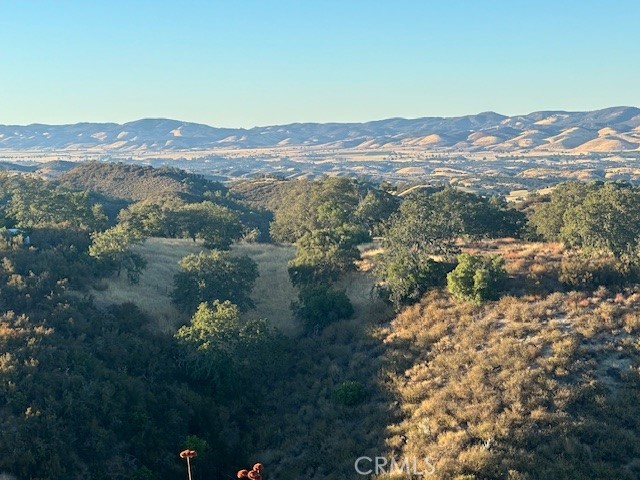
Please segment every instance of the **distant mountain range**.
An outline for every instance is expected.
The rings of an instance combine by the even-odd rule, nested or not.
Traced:
[[[613,107],[589,112],[544,111],[531,113],[527,115],[507,116],[492,112],[456,117],[429,117],[414,119],[395,118],[363,123],[299,123],[243,129],[219,128],[199,124],[166,119],[144,119],[123,124],[107,123],[81,123],[70,125],[54,125],[34,124],[26,126],[0,125],[0,149],[15,150],[84,150],[119,153],[154,152],[188,150],[206,150],[218,148],[247,148],[301,146],[320,146],[328,148],[352,148],[361,149],[417,147],[427,150],[456,151],[491,151],[502,152],[539,151],[599,152],[640,150],[640,107]]]

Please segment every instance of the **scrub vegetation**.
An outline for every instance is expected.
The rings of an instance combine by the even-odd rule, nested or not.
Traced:
[[[440,480],[637,479],[640,475],[640,257],[640,189],[624,182],[564,183],[519,205],[446,187],[417,188],[400,197],[387,185],[342,177],[244,182],[230,187],[179,170],[89,163],[49,182],[28,174],[0,176],[0,471],[24,479],[170,479],[184,474],[178,451],[199,450],[192,463],[194,479],[230,478],[245,466],[261,462],[270,479],[361,479],[353,465],[359,457],[380,457],[417,463]],[[377,478],[390,478],[394,472],[378,472]]]

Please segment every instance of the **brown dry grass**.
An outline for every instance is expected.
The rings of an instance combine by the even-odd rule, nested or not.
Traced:
[[[374,268],[375,264],[375,260],[376,256],[384,252],[381,241],[380,239],[374,239],[372,242],[360,245],[359,248],[361,255],[361,259],[356,263],[359,271],[364,272],[369,272]]]
[[[130,285],[125,276],[108,278],[103,283],[106,289],[92,291],[96,304],[104,306],[129,302],[134,303],[154,320],[159,331],[167,333],[173,331],[180,325],[188,321],[187,317],[175,309],[171,302],[170,295],[173,285],[173,277],[179,270],[178,262],[184,256],[204,250],[201,243],[183,239],[150,238],[135,250],[147,260],[147,265],[137,285]],[[293,317],[290,306],[297,298],[297,291],[290,283],[287,267],[288,262],[295,254],[295,247],[269,244],[243,244],[232,246],[232,252],[237,255],[247,255],[258,264],[259,275],[251,296],[257,308],[244,313],[246,319],[264,318],[286,335],[294,336],[300,333],[300,326]],[[376,251],[377,246],[372,244],[363,247],[365,261],[360,272],[354,272],[346,276],[337,286],[345,289],[355,308],[355,318],[367,323],[391,316],[389,308],[373,295],[374,278],[368,270],[372,266],[367,252]]]
[[[173,285],[173,278],[180,268],[178,263],[184,256],[205,250],[201,244],[185,239],[150,238],[135,250],[147,260],[147,265],[137,285],[130,285],[125,276],[109,278],[104,281],[106,289],[92,292],[97,304],[102,306],[131,302],[135,304],[155,320],[158,330],[167,333],[188,320],[186,316],[177,311],[171,302],[170,295]],[[232,252],[238,255],[246,254],[257,262],[260,275],[251,296],[257,308],[246,313],[246,318],[265,318],[286,334],[296,334],[297,326],[293,320],[289,306],[296,294],[289,281],[287,270],[287,261],[294,256],[294,247],[263,244],[240,244],[233,247]]]
[[[201,245],[188,240],[179,239],[149,238],[143,245],[136,247],[136,252],[143,256],[147,261],[147,266],[141,276],[139,283],[135,285],[131,285],[124,274],[118,278],[114,277],[105,280],[106,290],[92,292],[97,304],[103,306],[128,302],[133,303],[155,320],[158,329],[163,332],[169,332],[188,319],[171,304],[170,295],[173,283],[173,278],[180,268],[178,263],[183,256],[203,250]]]
[[[488,255],[501,255],[505,261],[505,267],[510,278],[508,289],[510,293],[518,294],[533,293],[538,294],[561,290],[562,286],[558,279],[561,261],[565,250],[562,244],[557,243],[529,242],[507,238],[483,240],[477,242],[459,243],[464,253]]]
[[[381,339],[387,347],[387,388],[396,392],[405,418],[397,424],[389,426],[387,441],[389,454],[407,458],[429,456],[437,471],[433,478],[450,479],[471,471],[479,478],[489,478],[485,473],[497,468],[533,469],[532,464],[520,463],[525,456],[533,458],[535,464],[546,461],[544,455],[550,439],[536,433],[539,421],[556,430],[561,450],[565,426],[584,423],[584,416],[593,422],[585,439],[597,434],[613,445],[620,439],[613,439],[616,427],[602,434],[610,416],[601,404],[611,403],[622,409],[635,408],[636,401],[609,392],[626,391],[634,385],[633,375],[640,359],[637,337],[639,298],[638,292],[611,294],[604,290],[590,295],[578,292],[544,295],[508,296],[480,307],[455,301],[442,289],[428,292],[420,303],[403,310],[387,327],[380,329]],[[592,402],[589,392],[597,382],[609,390]],[[529,439],[527,451],[519,452],[512,439],[523,435]],[[569,407],[582,398],[579,415],[575,416]],[[569,448],[566,452],[569,463],[578,462]],[[476,458],[477,451],[483,452],[483,458]],[[493,450],[492,445],[508,446]],[[403,443],[401,435],[412,440]],[[557,467],[550,463],[548,472]],[[579,475],[570,478],[587,478]]]
[[[272,325],[284,333],[290,335],[298,334],[300,326],[294,321],[289,305],[297,298],[297,293],[289,279],[287,267],[287,263],[295,254],[295,248],[291,246],[284,246],[268,244],[238,244],[233,246],[232,252],[239,255],[249,255],[258,265],[259,275],[251,296],[257,308],[244,314],[248,318],[261,318],[268,319]]]

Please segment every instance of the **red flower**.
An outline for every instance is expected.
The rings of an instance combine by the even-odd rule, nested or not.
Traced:
[[[245,469],[244,469],[237,472],[237,478],[241,479],[242,478],[248,478],[249,471]]]
[[[253,470],[257,472],[261,473],[264,469],[263,465],[261,463],[257,463],[253,466]]]
[[[248,473],[248,478],[251,480],[261,480],[262,477],[261,476],[259,472],[253,470]]]

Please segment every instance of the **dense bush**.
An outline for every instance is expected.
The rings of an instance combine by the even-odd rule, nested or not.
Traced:
[[[263,209],[267,209],[275,213],[275,220],[272,225],[274,238],[279,241],[295,242],[305,230],[311,230],[328,225],[321,224],[328,218],[320,219],[318,207],[327,202],[337,203],[347,210],[347,219],[352,223],[358,223],[366,233],[374,231],[377,225],[395,211],[399,203],[399,199],[389,193],[379,185],[366,182],[331,177],[312,181],[302,179],[286,180],[269,176],[249,180],[240,181],[230,186],[231,191],[251,205]]]
[[[123,268],[126,270],[128,279],[132,283],[138,283],[142,271],[146,266],[146,260],[138,254],[132,251],[132,247],[142,242],[143,238],[139,233],[122,224],[119,224],[102,232],[95,232],[91,234],[92,242],[89,248],[89,255],[99,261],[102,267],[105,268],[106,272],[115,271],[119,277]]]
[[[296,255],[289,263],[289,275],[293,285],[300,286],[322,283],[333,283],[344,273],[355,270],[354,262],[360,258],[360,253],[357,247],[357,238],[347,228],[339,228],[334,230],[324,229],[306,233],[298,240]]]
[[[627,184],[594,182],[587,184],[575,182],[568,182],[557,187],[550,196],[549,201],[536,209],[531,219],[540,234],[549,240],[563,242],[568,246],[609,252],[618,258],[632,254],[637,250],[640,237],[640,190]]]
[[[86,162],[65,173],[60,179],[61,185],[66,188],[76,190],[91,190],[91,204],[103,203],[111,218],[116,217],[117,209],[125,207],[128,202],[136,202],[120,211],[119,220],[147,236],[180,237],[189,238],[194,236],[201,238],[213,248],[227,248],[227,238],[238,239],[245,232],[256,230],[261,241],[269,241],[268,230],[272,214],[263,209],[248,206],[231,195],[222,184],[182,170],[167,167],[157,168],[119,163]]]
[[[316,329],[320,329],[340,319],[348,318],[352,316],[354,311],[352,304],[344,291],[322,285],[307,287],[301,289],[298,296],[298,301],[292,307],[297,317],[303,321],[306,331],[313,331]]]
[[[65,294],[64,282],[47,272],[37,275],[12,266],[7,258],[1,276],[4,308],[10,310],[0,315],[0,395],[3,399],[0,418],[0,471],[14,474],[19,478],[75,478],[79,471],[92,478],[132,478],[142,472],[153,472],[155,478],[173,478],[181,473],[180,466],[169,453],[179,451],[181,439],[192,433],[205,433],[217,457],[230,459],[225,442],[215,434],[221,427],[209,400],[185,385],[174,359],[174,347],[169,339],[150,333],[146,318],[131,304],[103,312],[79,297]],[[42,253],[30,251],[31,258],[36,259]]]
[[[450,188],[432,193],[413,193],[402,203],[398,212],[392,215],[384,231],[383,252],[376,271],[382,290],[396,306],[417,301],[428,288],[441,284],[459,247],[455,242],[459,237],[477,238],[486,237],[519,236],[525,224],[524,214],[511,209],[500,199],[487,199]]]
[[[561,261],[560,274],[559,278],[561,282],[575,288],[595,288],[599,286],[613,287],[614,286],[621,286],[627,283],[638,280],[638,268],[633,264],[628,264],[616,259],[612,254],[593,252],[586,253],[575,251],[565,255]]]
[[[339,403],[346,406],[354,406],[360,404],[366,399],[367,395],[365,388],[360,382],[354,381],[346,381],[337,386],[333,391],[333,398]]]
[[[177,169],[168,167],[158,168],[147,166],[119,163],[101,162],[84,162],[60,176],[60,181],[63,186],[73,189],[88,189],[111,197],[129,200],[140,200],[167,195],[179,195],[185,198],[201,198],[206,192],[215,192],[226,193],[226,189],[222,184],[208,180],[201,176]]]
[[[535,207],[530,219],[531,224],[534,226],[538,234],[543,236],[547,241],[564,241],[561,233],[564,226],[565,213],[580,205],[589,192],[594,191],[599,185],[595,183],[571,182],[567,182],[557,186],[549,197],[541,197],[542,203]]]
[[[135,203],[119,213],[119,222],[130,230],[145,236],[149,236],[173,238],[190,238],[194,241],[201,239],[207,248],[228,249],[233,242],[241,238],[243,231],[243,227],[236,212],[225,206],[219,205],[208,200],[196,203],[186,203],[173,196],[169,196]]]
[[[450,293],[455,297],[461,300],[471,301],[480,304],[489,300],[496,300],[499,296],[500,292],[503,287],[506,277],[506,272],[504,268],[504,260],[498,256],[488,256],[486,257],[467,254],[460,254],[458,257],[458,266],[447,275],[447,287]]]
[[[360,259],[358,244],[370,240],[374,227],[394,210],[396,202],[390,195],[371,185],[340,177],[331,177],[313,181],[290,182],[286,190],[274,189],[281,196],[282,204],[275,209],[275,218],[271,225],[271,234],[276,241],[296,243],[296,256],[287,264],[291,284],[300,288],[299,300],[292,305],[295,315],[303,320],[307,330],[320,328],[337,319],[351,316],[353,310],[346,293],[328,288],[345,273],[356,270],[356,261]]]
[[[193,240],[202,239],[207,248],[221,249],[224,250],[229,249],[232,243],[241,237],[243,230],[242,225],[236,213],[226,207],[218,205],[210,201],[203,201],[205,202],[189,204],[183,207],[176,212],[177,222],[182,234],[187,236]]]
[[[0,394],[0,452],[0,472],[23,478],[175,478],[183,469],[175,454],[183,447],[185,439],[198,437],[207,445],[208,454],[198,458],[206,479],[231,470],[245,453],[239,437],[231,435],[239,423],[248,422],[259,403],[263,386],[258,381],[248,388],[250,372],[265,378],[266,368],[254,368],[254,361],[266,366],[276,365],[272,343],[265,341],[251,343],[251,352],[234,349],[235,368],[227,371],[244,372],[242,394],[229,397],[213,392],[214,382],[206,389],[183,370],[184,346],[179,340],[157,334],[153,324],[131,303],[106,310],[95,308],[90,297],[69,289],[83,290],[112,269],[127,268],[136,258],[129,249],[142,237],[123,223],[104,231],[106,218],[87,192],[71,192],[41,180],[0,176],[0,205],[4,227],[23,226],[23,236],[0,231]],[[264,322],[252,322],[240,325],[231,322],[233,342],[247,342]],[[255,265],[244,263],[245,268],[223,270],[235,261],[222,261],[220,275],[248,272],[255,277]],[[225,415],[238,420],[224,421]],[[139,272],[140,262],[132,266]],[[27,234],[32,243],[24,243]]]
[[[173,291],[171,295],[174,303],[183,311],[192,314],[201,302],[225,301],[229,300],[243,310],[253,307],[253,302],[249,296],[258,275],[257,264],[247,256],[232,256],[229,252],[215,251],[208,253],[202,252],[184,257],[179,263],[183,270],[175,275]]]
[[[401,255],[395,261],[391,255],[387,255],[385,261],[378,264],[376,270],[378,277],[384,279],[384,283],[378,287],[382,298],[389,300],[397,309],[401,306],[418,301],[429,288],[445,285],[447,273],[454,267],[454,263],[444,262],[439,262],[425,256],[413,261]]]
[[[180,362],[187,376],[218,395],[241,391],[245,382],[249,380],[246,366],[251,366],[252,374],[257,372],[255,365],[275,364],[275,359],[268,353],[273,344],[272,337],[265,321],[259,320],[243,322],[240,317],[240,309],[228,301],[223,302],[215,301],[211,303],[201,303],[188,324],[180,328],[175,335],[183,352]]]
[[[280,202],[276,205],[272,204],[275,211],[275,218],[271,225],[271,235],[276,241],[295,243],[305,234],[319,230],[327,230],[331,231],[339,229],[348,230],[353,237],[358,239],[356,243],[367,239],[374,226],[389,216],[396,208],[397,200],[387,193],[371,185],[340,177],[329,177],[316,181],[302,181],[288,182],[288,188],[281,190]]]
[[[88,192],[72,192],[57,188],[52,185],[35,180],[12,192],[11,197],[6,207],[6,214],[11,220],[14,225],[23,228],[35,228],[45,226],[54,226],[63,224],[71,229],[89,231],[106,227],[107,218],[100,204],[91,204]]]

